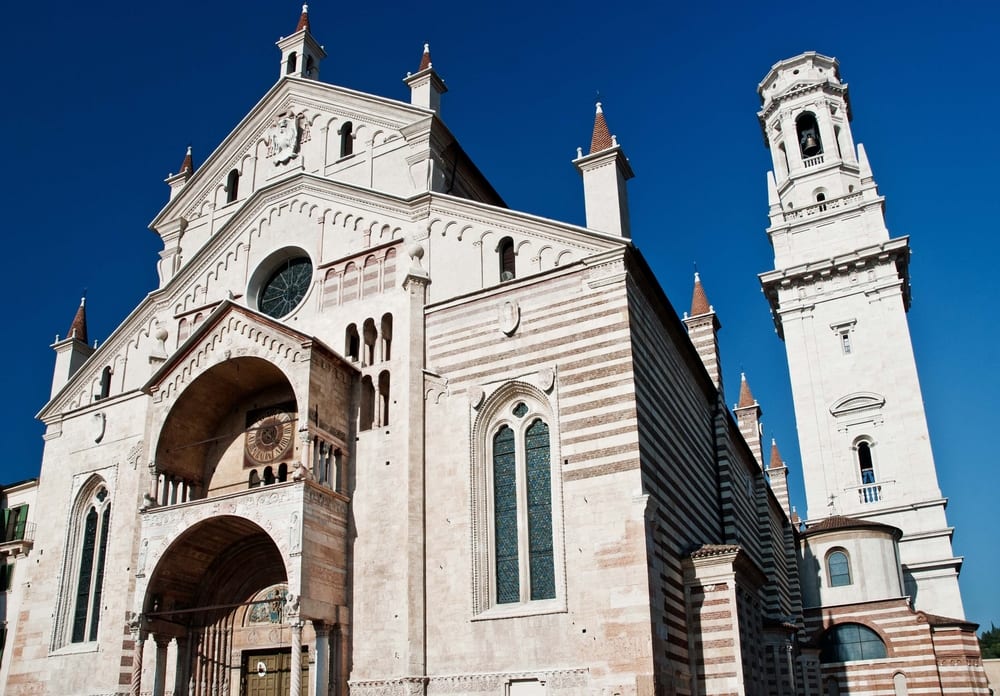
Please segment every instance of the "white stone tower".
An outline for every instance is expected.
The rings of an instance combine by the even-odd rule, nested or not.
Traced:
[[[905,590],[918,610],[953,617],[964,617],[957,578],[963,559],[954,556],[945,511],[946,502],[939,489],[906,317],[909,306],[908,237],[891,238],[884,222],[884,198],[879,195],[863,146],[854,144],[850,128],[851,103],[836,60],[811,52],[775,64],[757,88],[763,104],[758,115],[775,169],[768,173],[769,229],[776,269],[760,276],[788,356],[810,523],[836,514],[893,525],[903,531],[899,552]]]

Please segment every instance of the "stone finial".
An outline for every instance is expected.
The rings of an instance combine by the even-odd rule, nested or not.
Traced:
[[[67,334],[67,338],[75,339],[85,344],[88,343],[87,325],[85,305],[85,295],[81,301]]]
[[[741,373],[741,382],[739,398],[737,408],[744,408],[753,406],[757,403],[750,389],[745,373]]]
[[[614,141],[609,131],[605,118],[601,102],[596,102],[596,108],[595,119],[590,150],[590,154],[612,148],[618,144]]]
[[[303,30],[309,31],[310,27],[308,11],[308,4],[303,4],[302,11],[295,30],[296,33]]]
[[[425,253],[423,246],[417,242],[413,241],[406,245],[406,251],[411,260],[411,269],[423,272],[421,261]]]
[[[185,174],[189,175],[193,173],[193,167],[192,146],[190,145],[186,149],[186,154],[182,162],[179,174]]]
[[[775,469],[782,468],[784,465],[774,438],[772,438],[770,460],[768,466],[769,469]]]
[[[694,278],[694,284],[690,314],[692,316],[697,316],[710,313],[712,309],[701,282],[699,273],[695,271]]]

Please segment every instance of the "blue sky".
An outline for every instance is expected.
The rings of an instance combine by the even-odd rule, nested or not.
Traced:
[[[942,491],[948,496],[955,551],[966,558],[962,581],[967,616],[985,625],[1000,623],[996,507],[1000,478],[990,432],[995,432],[1000,380],[994,263],[1000,229],[994,213],[1000,156],[995,46],[1000,28],[999,5],[985,2],[689,3],[508,2],[490,8],[464,2],[347,5],[321,0],[310,5],[314,33],[330,55],[321,67],[323,80],[405,101],[409,94],[400,79],[417,68],[423,43],[430,42],[435,66],[448,85],[441,116],[512,208],[583,224],[582,184],[570,161],[589,141],[596,93],[636,173],[629,190],[634,238],[680,313],[689,306],[694,263],[724,326],[721,335],[728,402],[735,402],[742,369],[764,411],[765,437],[775,437],[791,469],[794,501],[804,507],[784,348],[776,335],[755,274],[771,269],[765,179],[770,162],[756,119],[756,86],[774,62],[809,49],[837,57],[852,93],[854,141],[864,143],[886,204],[890,233],[911,236],[913,304],[909,317]],[[2,222],[10,316],[0,356],[8,368],[2,418],[12,427],[11,450],[0,464],[0,482],[38,475],[42,428],[33,418],[50,393],[54,335],[66,333],[83,288],[87,290],[91,338],[103,340],[155,284],[159,239],[145,227],[167,200],[166,174],[177,170],[189,142],[200,164],[277,79],[279,56],[273,42],[294,30],[300,6],[287,0],[148,3],[71,3],[61,0],[41,6],[11,2],[4,13],[5,104],[0,117],[5,143],[0,179]]]

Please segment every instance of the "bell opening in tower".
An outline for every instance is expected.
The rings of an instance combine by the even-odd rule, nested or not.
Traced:
[[[823,150],[822,144],[819,133],[819,128],[814,114],[807,112],[803,112],[796,120],[796,129],[801,153],[804,158],[810,158],[822,154]]]

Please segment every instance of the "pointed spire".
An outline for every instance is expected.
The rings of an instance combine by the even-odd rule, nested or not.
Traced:
[[[88,344],[87,324],[85,306],[85,295],[81,301],[67,334],[67,338],[75,339],[85,344]]]
[[[862,143],[858,143],[857,147],[857,151],[860,173],[861,180],[869,179],[873,177],[871,166],[865,149]]]
[[[432,67],[431,55],[428,43],[425,42],[422,55],[418,70],[418,72]]]
[[[310,29],[308,10],[308,4],[303,4],[301,14],[295,31],[296,33],[303,30],[309,31]]]
[[[590,154],[611,148],[615,144],[609,130],[604,116],[601,102],[597,102],[594,126],[590,150]]]
[[[744,408],[753,406],[757,403],[751,391],[745,375],[746,374],[741,372],[741,383],[739,399],[737,406],[737,408]]]
[[[694,285],[690,315],[694,317],[712,312],[712,308],[708,301],[707,296],[701,283],[699,273],[695,271],[694,278]]]
[[[193,173],[193,169],[192,146],[189,145],[188,147],[180,169],[179,174],[187,174],[189,175]]]
[[[774,438],[772,438],[772,442],[770,459],[768,467],[770,469],[775,469],[782,468],[784,465]]]

